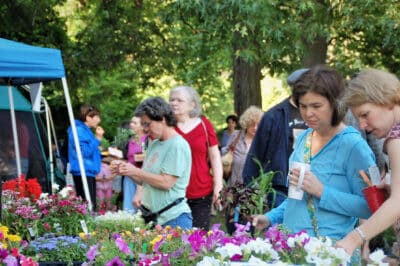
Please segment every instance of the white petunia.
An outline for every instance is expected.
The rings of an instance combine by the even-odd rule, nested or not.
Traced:
[[[54,192],[58,191],[60,187],[59,184],[55,183],[53,183],[52,188],[53,192]]]
[[[296,242],[297,244],[302,246],[302,243],[304,243],[306,239],[310,238],[310,237],[307,233],[303,232],[299,233],[301,234],[297,234],[293,236],[288,237],[287,242],[288,246],[292,248],[295,247]]]
[[[49,194],[47,193],[41,193],[39,198],[42,199],[46,199],[47,198]]]
[[[275,260],[279,259],[279,255],[273,248],[272,244],[268,241],[264,240],[260,238],[256,238],[255,240],[252,240],[247,243],[240,246],[243,252],[246,253],[251,253],[253,252],[257,254],[264,254],[268,253],[271,257],[271,259]]]
[[[221,255],[223,259],[232,257],[235,255],[242,255],[242,251],[240,247],[231,243],[227,243],[227,244],[221,247],[216,248],[216,250],[215,251]]]
[[[371,265],[377,265],[382,266],[389,265],[389,263],[383,262],[383,259],[386,257],[384,253],[381,249],[379,249],[377,250],[371,254],[370,254],[369,258],[373,261],[374,264]]]
[[[213,257],[205,256],[201,261],[196,264],[198,266],[219,266],[223,264],[218,260]]]
[[[256,257],[252,256],[249,259],[248,263],[244,265],[246,265],[253,266],[251,265],[258,266],[268,266],[272,264],[268,263],[267,263]]]
[[[60,194],[62,198],[67,198],[72,190],[72,188],[68,186],[65,187],[60,191],[57,193]]]

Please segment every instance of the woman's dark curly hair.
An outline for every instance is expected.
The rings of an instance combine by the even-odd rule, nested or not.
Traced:
[[[151,97],[144,100],[136,109],[134,115],[141,117],[145,115],[152,121],[161,121],[165,118],[165,121],[168,126],[175,127],[177,123],[177,121],[174,115],[173,111],[171,107],[163,98],[159,97]]]
[[[343,119],[346,113],[347,109],[343,103],[342,98],[344,94],[345,88],[345,84],[343,79],[339,72],[331,68],[327,67],[323,65],[317,65],[312,68],[303,74],[301,76],[293,85],[293,92],[292,96],[295,103],[299,108],[299,99],[307,93],[312,92],[320,95],[324,97],[328,100],[330,104],[333,109],[333,113],[331,121],[331,125],[334,126],[338,125]]]

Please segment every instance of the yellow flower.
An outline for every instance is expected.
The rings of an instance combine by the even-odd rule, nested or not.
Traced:
[[[162,240],[162,235],[159,235],[156,237],[151,241],[150,242],[151,247],[152,247],[158,242]]]
[[[19,242],[21,241],[21,237],[17,235],[8,235],[8,239],[12,242]]]
[[[4,233],[5,234],[7,234],[9,230],[7,226],[0,226],[0,231]]]
[[[166,238],[167,240],[171,240],[172,239],[172,235],[171,234],[167,234]]]

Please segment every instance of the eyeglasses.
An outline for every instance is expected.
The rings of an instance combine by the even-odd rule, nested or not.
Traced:
[[[141,124],[143,128],[147,128],[151,125],[152,121],[147,121],[149,122],[145,121],[142,121]]]

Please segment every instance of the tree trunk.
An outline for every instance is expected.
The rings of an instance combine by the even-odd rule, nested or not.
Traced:
[[[328,43],[325,36],[317,36],[315,40],[311,43],[304,40],[303,39],[303,43],[306,47],[304,55],[302,59],[302,65],[305,67],[310,67],[314,66],[318,64],[324,64],[326,63]]]
[[[261,67],[259,61],[249,62],[243,58],[239,56],[234,58],[233,69],[234,102],[234,109],[236,113],[240,116],[250,105],[262,106],[261,90],[261,86],[260,84],[262,75],[261,74]],[[240,42],[239,37],[235,36],[234,41],[234,54],[243,47],[239,44],[244,42]]]

